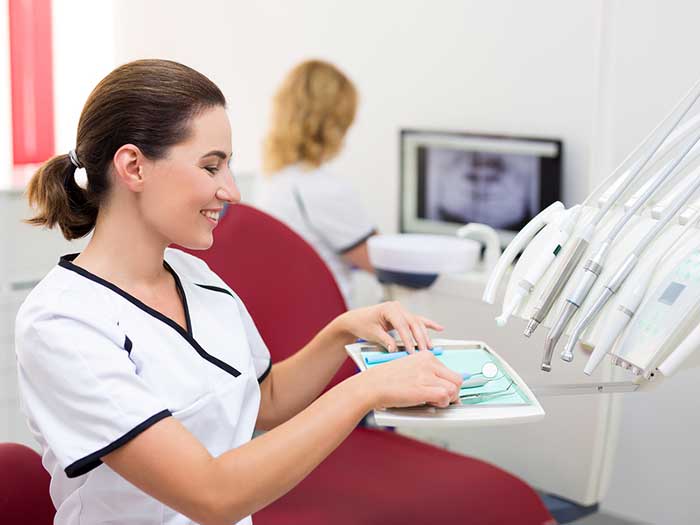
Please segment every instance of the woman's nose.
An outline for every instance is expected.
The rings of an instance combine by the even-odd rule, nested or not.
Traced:
[[[216,198],[222,201],[234,204],[238,203],[241,199],[241,195],[239,190],[235,182],[231,176],[226,176],[222,185],[216,192]]]

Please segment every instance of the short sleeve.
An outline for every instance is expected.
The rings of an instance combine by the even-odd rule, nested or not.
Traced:
[[[70,307],[71,301],[51,301],[62,306],[22,309],[17,319],[16,342],[19,387],[24,410],[55,456],[68,477],[80,476],[99,466],[103,456],[123,445],[160,420],[171,415],[163,403],[149,389],[137,374],[134,364],[129,357],[130,344],[114,321],[113,326],[84,304],[80,314]]]
[[[306,184],[298,186],[295,198],[298,200],[298,204],[313,230],[338,254],[346,253],[366,241],[376,230],[369,218],[359,198],[353,188],[343,180],[328,175],[324,180],[313,180],[313,184]]]

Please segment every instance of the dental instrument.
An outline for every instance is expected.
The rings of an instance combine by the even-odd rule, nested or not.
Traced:
[[[674,172],[680,163],[700,141],[700,133],[690,144],[685,147],[681,155],[677,158],[654,178],[654,182],[633,206],[618,221],[606,238],[602,241],[592,257],[588,259],[582,268],[578,282],[573,291],[566,299],[560,315],[552,329],[548,332],[545,342],[545,355],[550,357],[549,363],[543,363],[542,369],[547,371],[551,370],[551,356],[568,323],[586,298],[602,271],[607,257],[618,235],[639,209]],[[562,359],[570,362],[573,358],[573,353],[563,353]]]
[[[499,371],[497,366],[492,362],[488,362],[483,365],[481,372],[474,373],[464,372],[462,373],[463,381],[461,387],[462,389],[467,388],[473,388],[483,386],[498,376]],[[483,376],[481,377],[475,377],[477,376]]]
[[[539,231],[557,217],[557,213],[563,211],[564,207],[563,203],[557,201],[547,207],[534,217],[516,236],[508,245],[499,259],[490,275],[483,293],[482,300],[490,304],[494,303],[499,286],[506,272],[518,255]]]
[[[610,314],[605,325],[583,370],[586,375],[591,375],[603,360],[636,313],[639,306],[648,290],[651,281],[658,270],[686,239],[688,233],[697,227],[697,220],[700,215],[696,212],[693,220],[687,223],[673,241],[669,247],[648,263],[641,266],[635,274],[635,281],[630,283],[621,291],[618,303]]]
[[[574,358],[573,350],[586,329],[597,316],[613,295],[618,291],[637,264],[645,251],[653,242],[683,206],[695,193],[700,187],[700,173],[695,169],[689,183],[679,190],[675,200],[665,212],[664,216],[654,226],[638,243],[632,252],[623,262],[611,278],[595,301],[585,312],[576,325],[569,339],[561,356],[564,361],[571,362]]]
[[[667,358],[670,352],[682,342],[680,338],[696,325],[700,307],[700,248],[696,248],[682,260],[664,279],[633,320],[627,333],[621,344],[611,351],[614,364],[630,370],[633,374],[649,379],[653,376],[656,366]]]
[[[367,356],[366,355],[365,360],[367,365],[371,365],[383,363],[395,360],[410,355],[408,351],[399,351],[395,352],[388,352],[377,355]],[[441,355],[443,351],[442,348],[437,347],[429,350],[433,355],[437,356]]]
[[[671,111],[650,133],[596,189],[593,194],[606,184],[613,183],[615,189],[591,220],[582,229],[580,233],[574,240],[575,245],[560,274],[552,280],[536,306],[525,330],[525,336],[530,337],[548,314],[583,255],[587,250],[596,227],[614,204],[632,184],[645,166],[678,126],[700,97],[700,81],[698,81],[676,105]],[[541,368],[546,371],[551,371],[551,359],[554,348],[546,348]],[[621,180],[621,183],[614,185],[614,180]]]
[[[563,213],[560,224],[553,237],[549,240],[550,246],[541,253],[538,260],[530,266],[524,277],[520,280],[514,294],[509,302],[505,304],[500,316],[496,318],[497,325],[501,327],[505,326],[510,316],[515,312],[522,302],[524,298],[528,296],[558,255],[570,237],[575,227],[579,217],[581,207],[577,205]]]
[[[502,390],[490,392],[466,393],[459,396],[460,400],[474,400],[477,402],[479,402],[512,393],[510,391],[511,387],[515,384],[514,380],[511,380],[508,386]]]

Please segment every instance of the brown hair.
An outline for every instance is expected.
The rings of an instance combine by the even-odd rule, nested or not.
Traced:
[[[94,228],[100,204],[105,200],[110,188],[110,167],[116,151],[125,144],[134,144],[148,159],[157,160],[166,156],[168,148],[188,138],[191,119],[208,108],[226,105],[225,97],[216,85],[204,75],[177,62],[153,59],[130,62],[115,69],[99,82],[87,99],[79,120],[75,151],[78,161],[88,174],[88,187],[84,191],[76,183],[73,176],[75,169],[68,154],[58,155],[42,165],[29,182],[27,193],[30,205],[36,209],[36,215],[27,221],[31,224],[51,228],[58,224],[65,238],[70,240],[85,236]]]
[[[346,132],[354,120],[358,96],[357,91],[351,80],[332,64],[318,60],[309,60],[298,65],[287,75],[273,99],[271,126],[264,143],[263,164],[265,172],[273,173],[289,165],[300,162],[316,167],[335,156],[340,150]]]

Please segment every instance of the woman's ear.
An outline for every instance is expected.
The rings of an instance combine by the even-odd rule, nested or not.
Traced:
[[[122,183],[132,191],[140,193],[143,189],[143,185],[144,179],[142,173],[142,166],[144,165],[145,159],[139,148],[131,144],[127,144],[120,147],[115,153],[113,161],[115,172],[116,180]]]

